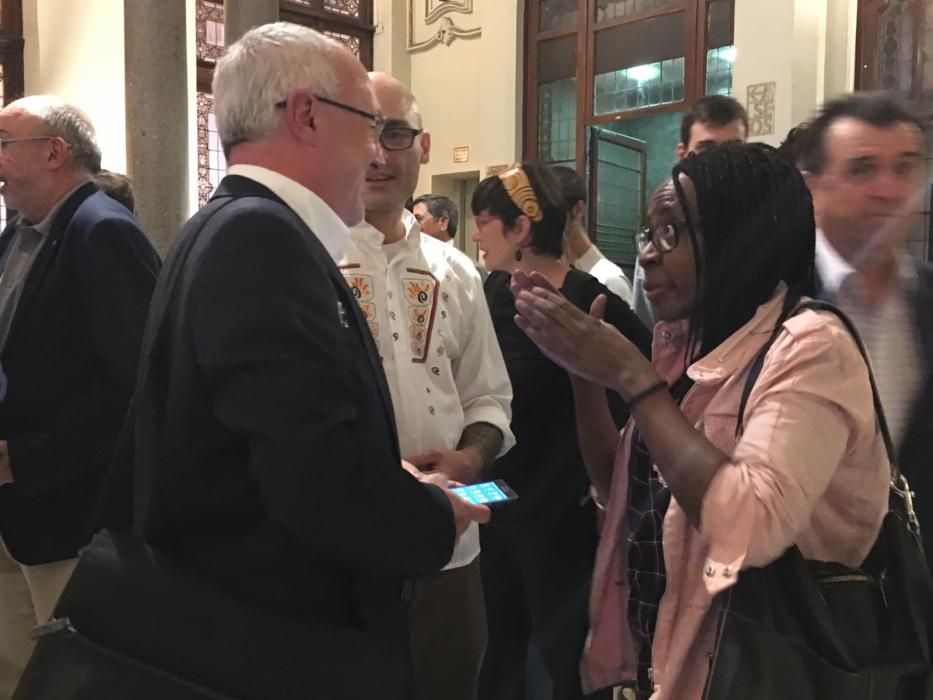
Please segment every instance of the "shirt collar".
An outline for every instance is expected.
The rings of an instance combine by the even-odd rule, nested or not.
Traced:
[[[350,229],[350,235],[354,242],[365,244],[373,247],[380,248],[384,245],[384,234],[365,220]],[[411,212],[403,209],[401,221],[405,229],[405,239],[410,250],[417,248],[421,241],[421,232],[419,224]]]
[[[828,295],[833,296],[837,294],[843,283],[855,270],[839,253],[828,240],[822,230],[816,229],[815,263],[823,288]]]
[[[847,279],[858,272],[832,245],[820,229],[816,229],[815,262],[823,290],[828,297],[836,296]],[[905,253],[897,256],[898,278],[901,289],[909,291],[916,282],[916,268],[910,256]]]
[[[594,243],[577,259],[575,266],[586,271],[593,268],[604,257]]]
[[[33,224],[28,222],[20,215],[17,220],[16,225],[17,228],[30,228],[39,234],[44,238],[48,236],[55,218],[67,200],[79,189],[89,182],[89,179],[85,179],[69,191],[57,201],[43,219],[37,223]]]
[[[260,166],[245,164],[229,166],[227,174],[245,177],[264,185],[280,198],[308,227],[318,239],[337,264],[345,257],[349,235],[348,228],[331,207],[311,190],[285,175]]]
[[[780,282],[771,298],[759,307],[753,317],[712,351],[686,368],[688,376],[699,384],[708,384],[720,381],[747,366],[773,331],[780,318],[788,288],[784,282]],[[680,321],[670,323],[660,322],[654,327],[653,356],[667,359],[667,363],[676,360],[682,368],[683,355],[686,351],[688,322]],[[753,338],[763,338],[760,342],[750,342]],[[671,348],[675,352],[672,358]]]

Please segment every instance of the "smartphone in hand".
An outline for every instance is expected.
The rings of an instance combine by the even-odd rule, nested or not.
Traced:
[[[464,500],[474,504],[493,506],[508,502],[517,500],[519,495],[503,480],[490,481],[452,488],[451,491]]]

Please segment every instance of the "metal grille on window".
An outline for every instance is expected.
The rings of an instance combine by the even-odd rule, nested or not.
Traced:
[[[324,0],[324,9],[333,12],[353,17],[360,17],[361,5],[360,0]],[[310,0],[303,0],[302,4],[310,4]]]
[[[198,0],[196,7],[196,21],[197,59],[213,63],[221,56],[224,46],[224,17],[223,4],[209,0]]]
[[[361,47],[361,41],[359,37],[333,31],[324,31],[323,33],[344,44],[355,56],[360,57]]]
[[[213,97],[210,93],[198,92],[197,97],[198,185],[198,194],[199,206],[204,206],[211,194],[225,174],[227,165],[222,149],[213,110]]]

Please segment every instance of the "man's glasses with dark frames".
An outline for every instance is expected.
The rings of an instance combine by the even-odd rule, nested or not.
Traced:
[[[70,146],[70,144],[59,136],[47,135],[42,136],[19,137],[9,138],[4,138],[0,137],[0,150],[5,149],[8,144],[45,140],[51,140],[58,139],[62,141],[66,146]]]
[[[321,102],[367,119],[371,122],[375,137],[386,151],[396,151],[405,150],[411,147],[416,136],[423,133],[423,129],[419,129],[387,122],[384,117],[320,95],[311,95],[316,99]],[[275,108],[284,109],[287,104],[287,100],[282,100],[274,104]]]
[[[380,135],[385,124],[385,119],[381,116],[329,98],[317,95],[312,95],[313,98],[323,103],[345,111],[362,117],[370,121],[376,138]],[[287,99],[283,99],[273,105],[279,109],[284,109],[287,104]]]

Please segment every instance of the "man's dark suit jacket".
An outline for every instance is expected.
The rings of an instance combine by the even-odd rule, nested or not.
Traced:
[[[134,385],[140,346],[149,303],[160,264],[159,257],[135,218],[123,207],[88,183],[74,192],[57,212],[46,240],[27,275],[0,360],[8,382],[6,395],[0,404],[0,438],[8,441],[14,483],[0,488],[0,524],[3,538],[13,557],[24,564],[38,564],[74,557],[88,539],[88,525]],[[15,228],[12,222],[0,236],[0,256],[11,240]]]
[[[924,380],[911,414],[909,426],[899,450],[899,464],[916,494],[915,506],[921,526],[928,563],[933,569],[933,266],[929,263],[917,263],[918,283],[912,300],[916,332],[919,338]]]
[[[350,291],[326,250],[299,217],[268,189],[245,177],[227,176],[209,203],[186,224],[167,259],[155,291],[143,346],[135,404],[135,531],[154,547],[242,601],[294,620],[357,628],[405,643],[403,577],[435,572],[450,559],[455,537],[452,510],[442,490],[420,484],[401,468],[393,414],[383,371],[369,330]]]

